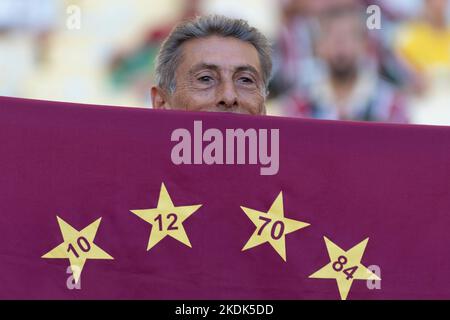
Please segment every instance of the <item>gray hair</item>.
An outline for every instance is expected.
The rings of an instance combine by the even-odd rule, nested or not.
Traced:
[[[181,59],[182,52],[181,49],[182,44],[190,39],[207,37],[212,35],[216,35],[224,37],[233,37],[252,44],[258,52],[260,63],[262,70],[262,76],[266,91],[271,76],[272,68],[271,47],[266,37],[255,28],[250,26],[247,21],[240,19],[233,19],[218,15],[210,15],[206,16],[202,16],[182,22],[175,27],[167,38],[163,43],[156,60],[156,82],[158,86],[173,93],[176,87],[175,74]]]

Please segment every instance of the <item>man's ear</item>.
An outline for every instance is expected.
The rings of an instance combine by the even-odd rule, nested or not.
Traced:
[[[170,105],[168,101],[168,96],[166,92],[162,89],[159,87],[153,86],[151,89],[151,95],[152,105],[154,109],[171,109]]]

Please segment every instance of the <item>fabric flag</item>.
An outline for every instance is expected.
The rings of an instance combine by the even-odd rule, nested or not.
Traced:
[[[167,111],[87,105],[9,98],[0,98],[0,299],[379,299],[450,299],[450,127],[309,120],[228,114]]]

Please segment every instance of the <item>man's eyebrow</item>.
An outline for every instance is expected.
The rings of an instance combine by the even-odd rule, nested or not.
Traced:
[[[249,71],[255,74],[255,75],[259,75],[260,74],[256,68],[248,64],[247,65],[239,66],[235,68],[236,73],[237,72],[244,71]]]
[[[214,64],[202,63],[197,63],[199,64],[195,64],[189,71],[190,74],[194,73],[199,70],[206,69],[211,70],[215,70],[215,71],[219,70],[219,66]]]
[[[190,70],[189,73],[192,74],[199,70],[205,69],[209,70],[213,70],[216,71],[220,69],[220,66],[216,65],[217,64],[201,63],[197,63],[199,64],[195,64]],[[243,65],[241,65],[234,68],[234,72],[246,71],[250,71],[256,75],[260,75],[260,74],[256,68],[251,65],[247,64]]]

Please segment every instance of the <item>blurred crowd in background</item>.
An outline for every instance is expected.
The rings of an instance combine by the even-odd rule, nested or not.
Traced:
[[[273,44],[274,69],[267,106],[269,114],[295,117],[450,125],[450,7],[447,0],[185,0],[0,0],[0,95],[39,99],[150,108],[150,88],[154,80],[154,59],[163,40],[178,21],[198,15],[214,13],[247,20],[262,31]],[[376,11],[367,10],[374,4],[381,10],[379,25],[372,25],[377,20]],[[80,25],[74,28],[69,23],[76,13],[80,15]]]

